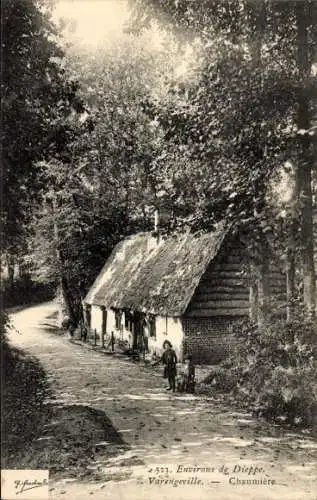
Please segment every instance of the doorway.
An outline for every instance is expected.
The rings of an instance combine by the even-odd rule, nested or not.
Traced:
[[[107,333],[107,311],[104,305],[102,308],[102,322],[101,337],[101,341],[102,347],[104,347],[105,337]]]

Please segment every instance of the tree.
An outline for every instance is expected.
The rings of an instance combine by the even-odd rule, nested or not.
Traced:
[[[28,224],[41,187],[41,181],[36,162],[52,156],[59,158],[67,156],[67,142],[73,133],[73,126],[70,119],[72,113],[82,111],[82,104],[76,95],[77,83],[66,78],[65,72],[60,63],[63,53],[59,45],[55,28],[50,19],[50,5],[48,1],[30,0],[5,0],[2,4],[2,54],[3,58],[2,85],[2,122],[1,139],[3,156],[2,181],[3,190],[2,213],[2,247],[6,253],[12,278],[13,264],[18,255],[26,251],[25,244],[25,236],[28,232]]]
[[[70,155],[69,160],[45,162],[41,167],[45,184],[42,194],[42,206],[34,220],[35,235],[32,239],[33,259],[37,263],[40,279],[53,280],[61,285],[69,316],[74,323],[78,323],[81,313],[81,300],[116,243],[126,235],[141,230],[153,228],[153,216],[159,185],[159,178],[152,159],[157,158],[163,136],[160,129],[149,115],[150,101],[159,100],[163,91],[161,83],[168,73],[170,62],[166,51],[158,48],[155,54],[146,48],[145,40],[127,35],[121,42],[97,53],[89,59],[74,46],[69,52],[67,66],[71,76],[81,82],[80,93],[87,106],[87,116],[80,126],[80,134],[68,144]]]
[[[312,146],[310,136],[306,133],[300,136],[299,146],[302,157],[301,164],[298,168],[297,175],[297,190],[299,194],[299,200],[301,212],[301,231],[302,253],[303,279],[304,303],[310,316],[315,315],[316,299],[316,281],[314,263],[314,240],[313,217],[312,184],[312,170],[315,163],[313,147]],[[311,122],[312,108],[311,103],[313,95],[311,95],[309,82],[311,73],[312,63],[313,62],[309,44],[310,40],[311,21],[310,16],[312,14],[313,6],[310,2],[304,2],[301,6],[298,2],[295,7],[297,35],[296,40],[298,78],[299,82],[298,95],[297,122],[298,129],[308,131],[311,126]]]
[[[139,27],[148,23],[154,18],[180,33],[183,38],[198,35],[206,49],[206,59],[204,75],[191,98],[192,106],[173,120],[179,124],[176,136],[184,138],[184,131],[190,139],[192,151],[198,152],[199,162],[204,161],[203,155],[209,159],[209,178],[215,176],[217,161],[222,171],[210,195],[210,209],[215,212],[215,200],[222,196],[219,206],[223,215],[228,208],[241,220],[241,216],[262,221],[266,228],[276,224],[266,202],[266,190],[269,180],[285,160],[299,160],[297,170],[298,211],[301,215],[300,224],[302,248],[301,257],[303,268],[304,302],[309,314],[313,314],[315,307],[312,213],[311,178],[313,166],[313,148],[312,141],[308,134],[314,94],[316,87],[310,76],[312,64],[316,53],[317,31],[317,4],[310,1],[287,2],[240,0],[201,2],[163,0],[156,2],[149,0],[139,0],[132,2],[135,6],[134,26]],[[224,164],[230,172],[228,178],[224,171]],[[221,179],[226,189],[221,190]],[[293,232],[298,225],[293,223]],[[200,109],[199,101],[205,105]]]

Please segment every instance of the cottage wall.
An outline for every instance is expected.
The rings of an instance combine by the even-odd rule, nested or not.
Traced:
[[[238,328],[242,320],[248,318],[250,311],[250,283],[243,264],[247,263],[245,249],[238,239],[233,239],[225,244],[214,261],[209,265],[198,286],[183,318],[183,324],[185,336],[184,343],[184,351],[193,354],[195,361],[202,363],[217,363],[234,351],[236,343],[234,335],[234,331]],[[285,299],[286,284],[285,278],[277,268],[272,265],[270,271],[270,295]]]
[[[112,331],[113,332],[115,333],[116,329],[115,316],[115,312],[111,309],[107,309],[107,335],[110,335]]]
[[[91,329],[92,331],[96,330],[97,334],[101,335],[102,329],[102,309],[100,306],[96,305],[92,305],[91,310]]]
[[[247,316],[249,312],[249,285],[248,278],[243,269],[244,253],[244,249],[240,242],[236,239],[228,243],[223,247],[214,261],[209,265],[200,282],[197,288],[186,312],[186,317],[206,317],[210,318],[217,317],[232,317]]]
[[[148,338],[149,352],[152,353],[161,354],[163,350],[163,344],[165,340],[169,340],[173,346],[175,350],[178,357],[182,356],[181,355],[184,334],[182,322],[180,318],[163,316],[156,316],[156,336],[154,337],[149,336]]]
[[[155,335],[151,336],[147,327],[144,332],[148,339],[148,348],[150,354],[161,354],[163,350],[163,342],[168,339],[172,344],[178,356],[180,357],[183,343],[183,328],[182,321],[178,318],[162,316],[156,316],[155,321]],[[129,347],[132,347],[132,335],[131,331],[125,328],[125,318],[124,313],[122,314],[120,328],[117,328],[115,316],[115,312],[111,309],[107,309],[107,325],[106,332],[108,337],[113,331],[115,340],[126,341]],[[91,336],[94,337],[94,331],[96,330],[98,342],[101,337],[103,316],[102,310],[101,306],[93,305],[91,309]]]
[[[127,347],[132,347],[132,334],[129,330],[125,328],[125,317],[124,312],[122,312],[120,324],[116,326],[116,315],[114,310],[108,308],[107,313],[107,335],[110,336],[112,332],[114,335],[115,341],[127,342]]]
[[[100,343],[103,325],[103,311],[101,306],[97,305],[91,305],[91,314],[90,337],[94,338],[96,331],[96,339],[98,343]],[[106,335],[109,336],[113,331],[116,337],[117,335],[115,321],[115,312],[111,309],[107,309],[106,330]]]

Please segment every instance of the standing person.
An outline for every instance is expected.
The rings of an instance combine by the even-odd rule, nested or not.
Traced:
[[[177,357],[175,352],[172,347],[172,344],[168,340],[164,340],[163,347],[164,351],[161,360],[164,365],[165,369],[164,371],[169,383],[167,390],[171,390],[175,392],[176,367],[177,361]]]
[[[162,355],[158,360],[153,362],[152,367],[162,362],[164,366],[164,378],[167,378],[169,383],[167,390],[173,390],[175,393],[176,384],[175,379],[176,381],[176,371],[177,357],[175,352],[172,347],[172,345],[167,339],[163,343],[163,347],[164,351]]]

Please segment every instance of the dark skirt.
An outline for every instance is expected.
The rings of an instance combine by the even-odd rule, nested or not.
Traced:
[[[175,377],[176,375],[176,367],[175,365],[171,365],[171,366],[166,365],[165,367],[164,365],[164,378]]]

